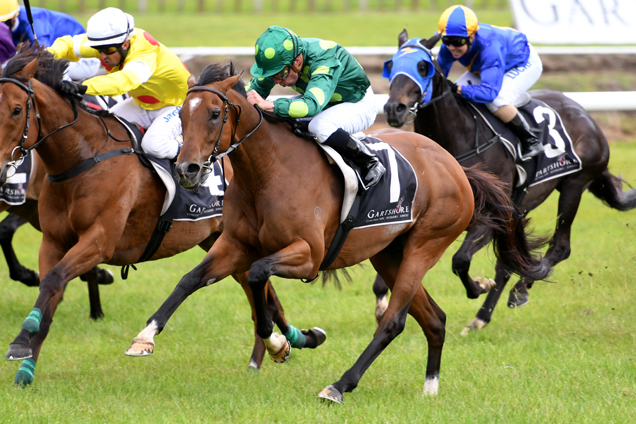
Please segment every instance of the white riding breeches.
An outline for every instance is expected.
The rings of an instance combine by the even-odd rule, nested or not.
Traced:
[[[541,60],[535,49],[529,44],[530,54],[527,63],[513,68],[507,71],[504,76],[501,89],[498,95],[492,102],[487,104],[487,106],[491,112],[497,111],[500,107],[512,104],[522,95],[530,89],[538,80],[542,73],[543,68]],[[466,85],[470,84],[477,85],[481,83],[480,77],[466,71],[456,82],[457,85]]]
[[[356,103],[342,103],[331,107],[322,111],[313,117],[309,124],[309,132],[315,134],[318,142],[322,143],[329,138],[330,135],[340,128],[350,134],[365,130],[374,124],[377,114],[377,109],[373,100],[373,89],[369,87],[364,98]]]
[[[131,122],[136,123],[147,130],[142,141],[143,150],[154,157],[173,159],[178,155],[182,141],[182,128],[179,111],[182,107],[169,106],[156,110],[147,110],[142,108],[135,102],[133,98],[129,98],[124,101],[119,103],[112,108],[111,112]]]

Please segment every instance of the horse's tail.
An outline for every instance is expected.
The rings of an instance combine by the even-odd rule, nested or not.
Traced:
[[[593,195],[601,200],[607,205],[612,208],[621,211],[627,211],[636,208],[636,189],[632,188],[625,192],[622,188],[622,183],[628,183],[624,180],[611,174],[606,168],[601,175],[592,182],[588,189]]]
[[[517,274],[522,277],[535,281],[544,279],[551,273],[551,267],[533,252],[547,243],[547,238],[537,238],[525,233],[529,220],[520,215],[504,191],[504,183],[492,174],[481,170],[476,167],[463,168],[473,191],[474,196],[475,208],[471,225],[483,225],[492,231],[494,251],[497,258],[508,272]]]

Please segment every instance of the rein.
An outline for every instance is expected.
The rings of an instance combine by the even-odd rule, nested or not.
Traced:
[[[27,93],[27,107],[25,127],[20,141],[17,147],[13,149],[11,160],[16,150],[20,150],[20,158],[8,162],[7,166],[17,168],[29,154],[32,150],[36,148],[48,138],[55,133],[76,123],[79,116],[75,101],[71,97],[70,101],[73,109],[74,117],[73,121],[59,127],[42,138],[42,132],[41,117],[37,110],[34,96],[34,92],[31,86],[31,80],[28,81],[28,86],[16,79],[7,77],[1,77],[0,83],[13,83]],[[31,107],[35,111],[38,124],[38,134],[36,142],[30,147],[25,149],[24,145],[27,138],[30,126],[30,122]]]
[[[239,125],[242,111],[241,106],[230,102],[226,94],[214,88],[205,86],[194,86],[189,89],[187,94],[194,92],[205,91],[213,93],[220,97],[224,103],[224,113],[223,122],[219,136],[215,144],[213,151],[208,160],[204,162],[203,167],[206,171],[208,173],[212,171],[212,164],[235,150],[244,141],[260,128],[263,121],[263,112],[257,107],[255,107],[259,114],[259,122],[255,128],[237,142],[233,144],[224,152],[220,154],[217,154],[221,141],[225,125],[229,117],[229,109],[228,105],[232,107],[237,112],[237,116],[232,136],[232,140],[236,137],[236,133]]]

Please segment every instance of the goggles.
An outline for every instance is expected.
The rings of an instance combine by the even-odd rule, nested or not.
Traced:
[[[121,46],[117,45],[118,46],[106,46],[94,47],[99,53],[103,53],[107,55],[111,55],[118,51]]]
[[[271,77],[278,80],[284,80],[289,75],[290,71],[290,66],[286,66],[285,68],[276,74]]]
[[[446,36],[442,37],[442,44],[449,45],[455,47],[461,47],[467,44],[469,40],[468,37],[449,36]]]

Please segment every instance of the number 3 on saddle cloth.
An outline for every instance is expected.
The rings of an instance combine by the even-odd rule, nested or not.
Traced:
[[[468,103],[481,117],[491,129],[495,133],[499,135],[500,140],[514,159],[516,164],[517,174],[512,200],[516,205],[520,203],[527,188],[555,178],[579,171],[582,166],[581,160],[574,151],[572,141],[564,127],[561,119],[556,111],[543,102],[531,98],[528,94],[517,106],[544,147],[544,153],[531,158],[521,158],[521,147],[517,138],[501,121],[489,112],[484,104]]]

